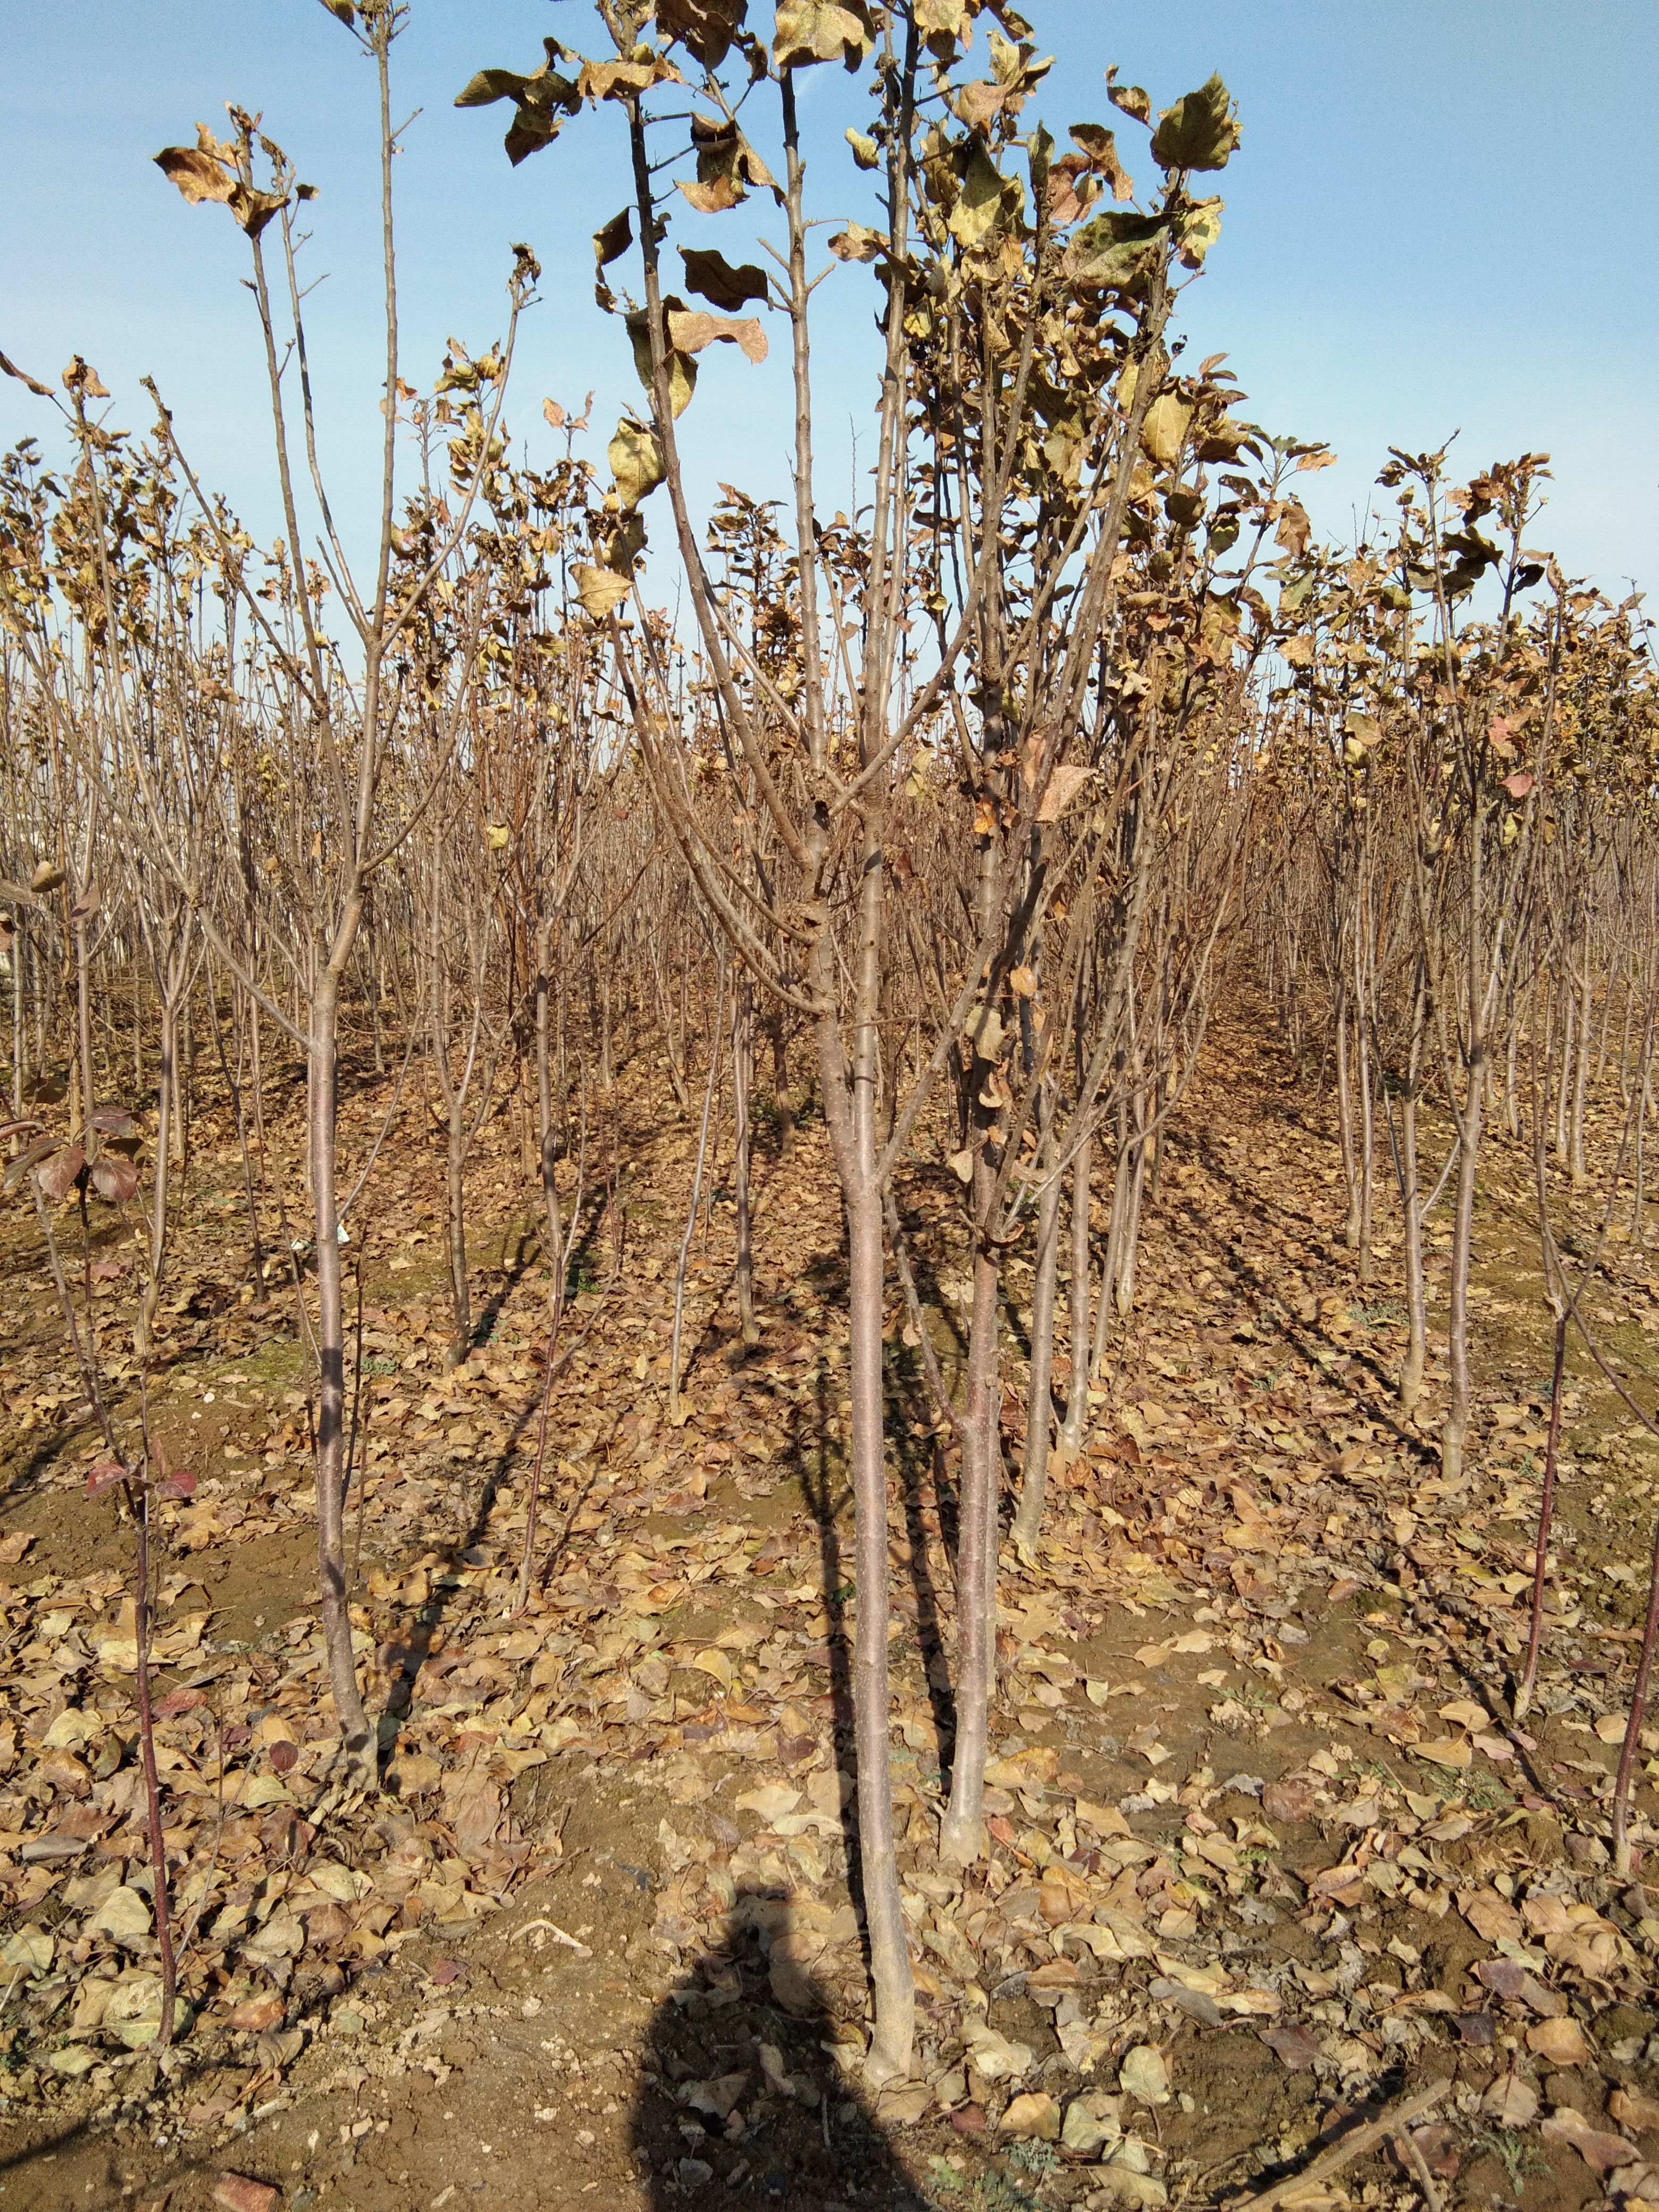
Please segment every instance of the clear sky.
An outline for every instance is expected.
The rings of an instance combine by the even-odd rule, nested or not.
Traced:
[[[1336,445],[1340,465],[1301,482],[1322,530],[1347,534],[1391,443],[1421,449],[1456,432],[1466,471],[1527,449],[1549,451],[1557,481],[1536,538],[1616,594],[1659,578],[1659,253],[1652,211],[1659,201],[1659,11],[1645,0],[1022,0],[1056,65],[1034,106],[1061,143],[1072,121],[1109,119],[1136,180],[1152,181],[1144,133],[1108,108],[1101,74],[1111,61],[1163,106],[1218,68],[1241,104],[1243,145],[1223,177],[1224,231],[1182,307],[1193,357],[1225,349],[1258,422]],[[156,378],[198,471],[264,537],[277,528],[245,243],[223,209],[186,206],[149,158],[237,100],[258,110],[313,184],[312,342],[326,464],[357,544],[372,520],[380,337],[372,69],[318,0],[0,0],[0,350],[52,382],[75,350],[99,368],[124,425],[149,422],[139,376]],[[453,95],[479,65],[534,66],[544,33],[605,53],[586,0],[416,0],[394,55],[398,116],[417,110],[397,167],[404,376],[428,388],[450,330],[476,349],[499,332],[510,240],[529,240],[546,266],[542,302],[527,322],[507,419],[532,456],[552,457],[539,401],[597,392],[595,459],[624,400],[639,398],[620,325],[592,307],[591,234],[629,198],[619,114],[586,115],[515,172],[500,148],[508,110],[454,111]],[[773,359],[761,368],[715,348],[686,423],[697,484],[724,477],[769,495],[787,490],[789,412],[783,325],[773,321]],[[869,271],[838,269],[818,294],[815,329],[825,511],[848,501],[854,431],[867,463],[875,359]],[[808,71],[809,193],[823,214],[859,212],[866,190],[841,137],[858,88],[838,68]],[[760,194],[730,216],[678,221],[674,239],[752,258],[771,210]],[[0,441],[51,431],[51,410],[0,378]]]

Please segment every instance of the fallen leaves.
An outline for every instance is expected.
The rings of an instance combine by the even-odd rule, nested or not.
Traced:
[[[1589,2063],[1593,2054],[1579,2024],[1567,2017],[1547,2018],[1528,2030],[1525,2039],[1528,2050],[1555,2065],[1571,2069]]]
[[[1458,1908],[1474,1931],[1488,1942],[1496,1943],[1502,1940],[1519,1938],[1522,1930],[1522,1915],[1513,1904],[1492,1889],[1463,1890],[1456,1897]]]
[[[770,1784],[738,1795],[734,1802],[738,1808],[753,1811],[769,1824],[793,1812],[801,1800],[801,1792],[778,1784]]]
[[[1613,2089],[1608,2101],[1609,2114],[1616,2122],[1638,2134],[1659,2134],[1659,2099],[1639,2090],[1622,2087]]]
[[[1291,1825],[1305,1821],[1312,1815],[1319,1795],[1312,1781],[1305,1778],[1291,1777],[1264,1785],[1261,1794],[1262,1808],[1268,1819]]]
[[[1232,1334],[1241,1292],[1196,1289],[1191,1249],[1164,1279],[1161,1246],[1149,1248],[1156,1310],[1186,1295],[1227,1325],[1215,1358],[1182,1322],[1125,1368],[1144,1392],[1101,1408],[1089,1450],[1069,1469],[1037,1569],[1009,1567],[1000,1596],[1000,1674],[983,1857],[949,1881],[933,1856],[949,1759],[950,1562],[939,1524],[917,1530],[896,1496],[890,1528],[899,1862],[927,2035],[951,2048],[957,2141],[1058,2142],[1109,2202],[1153,2205],[1169,2188],[1155,2148],[1123,2133],[1124,2099],[1163,2112],[1185,2077],[1181,2039],[1244,2023],[1322,2101],[1371,2094],[1387,2068],[1462,2037],[1484,2075],[1500,2063],[1478,2124],[1528,2130],[1547,2068],[1592,2068],[1611,1998],[1646,2004],[1639,1916],[1580,1902],[1579,1875],[1527,1826],[1512,1800],[1535,1778],[1537,1747],[1493,1727],[1476,1620],[1510,1624],[1516,1569],[1493,1555],[1455,1503],[1424,1495],[1410,1455],[1346,1382],[1275,1372],[1258,1343]],[[325,1802],[326,1735],[313,1731],[320,1678],[309,1627],[258,1638],[201,1607],[261,1528],[294,1528],[307,1510],[302,1413],[274,1408],[249,1474],[174,1510],[170,1540],[210,1589],[183,1589],[163,1609],[161,1632],[186,1684],[158,1700],[169,1825],[191,1823],[175,1860],[184,1881],[206,1881],[197,1948],[223,1972],[191,2035],[235,2045],[250,2067],[295,2063],[290,2037],[316,2019],[301,1992],[315,1975],[352,1976],[441,1928],[440,1942],[465,1957],[468,1930],[557,1856],[514,1813],[544,1763],[560,1798],[615,1777],[669,1816],[641,1881],[649,1974],[801,2019],[857,2018],[865,1988],[860,1924],[846,1884],[855,1809],[836,1673],[845,1664],[857,1608],[787,1483],[802,1440],[842,1384],[823,1300],[773,1315],[750,1364],[701,1368],[683,1428],[670,1430],[653,1399],[666,1302],[659,1254],[630,1252],[627,1322],[599,1334],[554,1401],[547,1492],[568,1547],[551,1553],[549,1583],[525,1616],[508,1619],[523,1504],[510,1437],[540,1377],[508,1339],[448,1376],[415,1363],[376,1379],[362,1578],[353,1595],[378,1705],[398,1721],[375,1823],[318,1808]],[[154,1996],[131,1777],[132,1620],[108,1585],[14,1594],[6,1625],[33,1648],[40,1681],[0,1725],[0,1773],[10,1757],[57,1794],[0,1814],[14,1923],[0,1956],[22,1990],[68,1972],[76,2043],[64,2078],[135,2045]],[[775,2045],[707,2056],[680,2086],[682,2115],[749,2124],[769,2097],[812,2106],[818,2087]],[[407,1364],[428,1340],[417,1309],[369,1309],[375,1355]],[[586,1942],[538,1917],[515,1929],[563,1972],[591,1960],[611,1931]],[[477,1527],[452,1547],[434,1535],[454,1486],[501,1485]],[[1440,1545],[1474,1632],[1452,1651],[1432,1627]],[[938,2112],[933,2084],[910,2082],[886,2094],[878,2125],[910,2128]],[[1411,1607],[1376,1564],[1380,1528],[1411,1549]],[[684,1203],[642,1146],[636,1188],[648,1205]],[[1455,1900],[1450,1981],[1433,1963],[1437,1919]],[[791,1258],[835,1249],[838,1231],[813,1216]],[[1235,1232],[1204,1185],[1206,1249]],[[939,1607],[925,1645],[908,1601],[925,1582]],[[366,2054],[375,2037],[368,2005],[338,2012]],[[1005,2002],[1040,2006],[1053,2031],[1018,2028]],[[938,1524],[941,1498],[926,1486],[912,1510]],[[1642,2133],[1636,2112],[1609,2106],[1610,2124]]]
[[[0,1946],[0,1965],[13,1970],[14,1975],[45,1976],[51,1969],[57,1948],[52,1936],[39,1925],[31,1923],[15,1930]]]
[[[150,1936],[153,1915],[149,1899],[134,1887],[120,1887],[113,1889],[88,1922],[90,1932],[106,1934],[122,1944],[142,1942]]]
[[[1126,2053],[1120,2065],[1120,2081],[1124,2091],[1148,2106],[1160,2106],[1170,2101],[1171,2093],[1168,2065],[1164,2053],[1155,2046],[1140,2044]]]
[[[1030,2138],[1048,2142],[1057,2141],[1060,2134],[1060,2111],[1055,2098],[1045,2092],[1023,2093],[1011,2100],[999,2121],[1000,2132],[1012,2137]]]
[[[1483,2108],[1500,2126],[1517,2131],[1528,2127],[1537,2116],[1540,2101],[1535,2089],[1515,2070],[1498,2075],[1484,2094]]]
[[[962,2037],[973,2068],[983,2081],[992,2083],[1024,2077],[1034,2063],[1034,2052],[1029,2045],[1009,2039],[993,2028],[982,2019],[970,2015],[963,2024]]]
[[[1413,1743],[1410,1747],[1414,1757],[1455,1771],[1466,1770],[1471,1765],[1474,1748],[1465,1738],[1443,1738]]]
[[[1542,2124],[1541,2131],[1546,2136],[1569,2142],[1596,2174],[1603,2176],[1638,2161],[1638,2148],[1620,2136],[1596,2129],[1571,2106],[1558,2107]]]
[[[1293,2023],[1260,2031],[1261,2039],[1291,2072],[1304,2071],[1311,2068],[1321,2055],[1321,2046],[1317,2039],[1302,2024]]]

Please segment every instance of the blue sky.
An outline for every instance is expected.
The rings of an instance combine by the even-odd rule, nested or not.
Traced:
[[[1244,143],[1223,178],[1224,232],[1182,311],[1193,357],[1225,349],[1257,422],[1335,445],[1340,465],[1302,483],[1322,530],[1347,534],[1391,443],[1419,449],[1456,432],[1466,472],[1527,448],[1551,453],[1556,483],[1535,538],[1617,594],[1659,576],[1659,295],[1652,209],[1659,199],[1659,140],[1650,104],[1659,71],[1659,10],[1637,0],[1024,0],[1055,66],[1035,106],[1060,140],[1072,121],[1111,119],[1132,173],[1151,179],[1143,133],[1107,107],[1102,71],[1114,60],[1162,106],[1218,68],[1241,104]],[[258,109],[319,190],[309,252],[313,360],[334,500],[362,543],[374,502],[379,335],[372,70],[317,0],[77,0],[69,7],[8,3],[0,100],[0,349],[51,381],[77,349],[100,369],[124,424],[149,421],[139,376],[155,376],[204,482],[223,491],[260,536],[277,527],[244,242],[223,209],[186,206],[149,159],[236,100]],[[619,116],[581,117],[554,147],[512,171],[500,148],[507,110],[454,111],[453,94],[478,65],[533,66],[545,32],[603,53],[584,0],[416,0],[395,57],[398,115],[416,111],[396,172],[405,377],[429,386],[448,331],[478,347],[500,331],[509,240],[528,239],[545,264],[543,301],[527,320],[507,418],[533,457],[552,457],[541,398],[576,404],[596,388],[594,456],[635,386],[620,327],[592,307],[591,235],[628,198]],[[686,428],[697,487],[723,477],[768,495],[786,491],[790,411],[782,324],[773,322],[773,360],[757,369],[724,346],[708,356]],[[869,271],[838,269],[818,294],[815,338],[824,510],[848,501],[855,431],[867,462],[875,359]],[[858,115],[858,82],[827,67],[806,74],[810,195],[824,215],[858,212],[865,189],[840,135]],[[761,195],[726,217],[679,222],[674,238],[752,258],[771,210]],[[0,378],[0,442],[51,429],[47,406]]]

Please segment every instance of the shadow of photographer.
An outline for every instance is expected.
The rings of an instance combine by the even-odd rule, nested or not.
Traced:
[[[862,2054],[861,2033],[848,2019],[855,2002],[805,1961],[787,1899],[757,1890],[738,1892],[717,1937],[660,2006],[647,2033],[644,2087],[632,2119],[632,2144],[649,2205],[666,2209],[716,2206],[729,2194],[781,2212],[921,2212],[927,2156],[919,2148],[911,2156],[892,2140],[852,2074]]]

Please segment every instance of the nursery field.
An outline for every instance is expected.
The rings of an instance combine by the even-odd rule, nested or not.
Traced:
[[[460,17],[417,0],[334,0],[257,27],[287,115],[236,105],[138,165],[166,219],[152,374],[0,356],[0,396],[33,423],[0,465],[0,2212],[435,2212],[485,2204],[838,2212],[1659,2212],[1659,1277],[1651,1163],[1659,1014],[1659,667],[1641,592],[1568,572],[1550,453],[1378,443],[1352,506],[1330,443],[1265,426],[1224,352],[1194,356],[1248,122],[1220,72],[1150,90],[1089,65],[1096,12],[1045,9],[1065,64],[1006,0],[592,0],[429,97]],[[238,450],[168,391],[184,336],[222,369]],[[198,255],[234,255],[240,339],[198,313]],[[147,57],[128,88],[152,143],[185,130]],[[112,138],[88,131],[88,204],[137,191]],[[1585,493],[1615,543],[1636,440]],[[546,331],[583,411],[526,389]],[[210,481],[270,453],[248,520]]]

